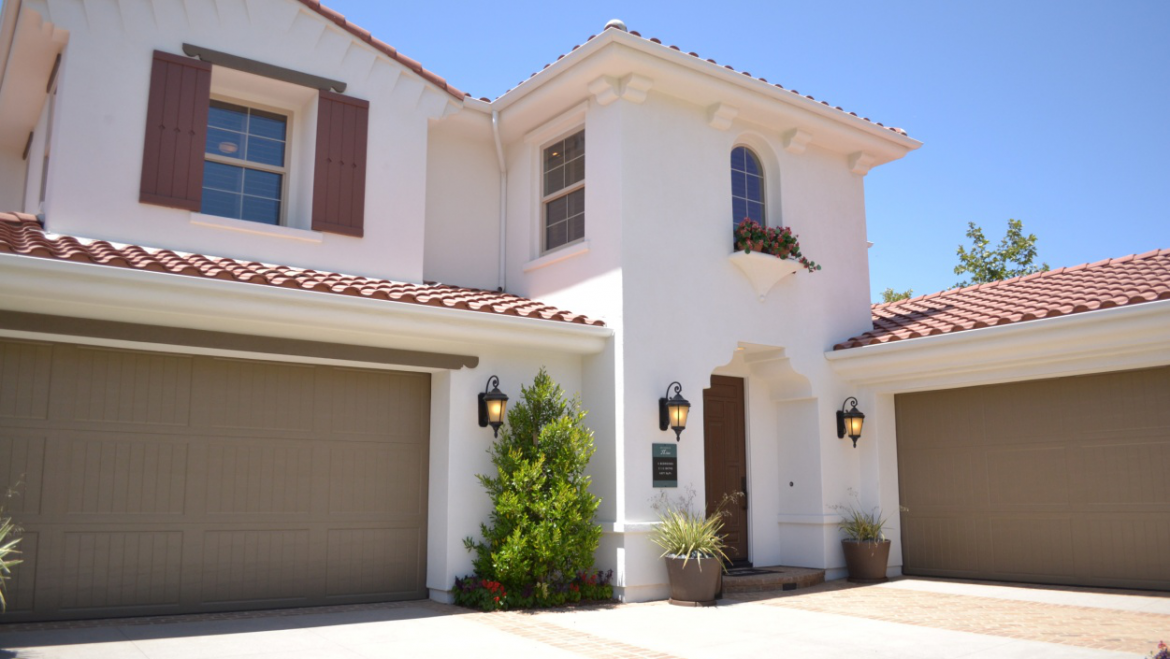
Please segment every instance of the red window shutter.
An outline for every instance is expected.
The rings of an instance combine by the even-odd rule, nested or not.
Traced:
[[[358,237],[363,237],[369,102],[322,90],[319,95],[312,215],[312,230],[335,233]]]
[[[204,155],[210,97],[211,65],[200,60],[154,51],[147,114],[140,196],[140,202],[196,211],[200,210]]]

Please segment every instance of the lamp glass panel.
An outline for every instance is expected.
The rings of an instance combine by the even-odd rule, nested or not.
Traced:
[[[685,405],[668,404],[668,408],[671,420],[671,426],[674,427],[684,428],[686,427],[689,410],[689,406]]]
[[[486,400],[489,423],[497,423],[501,422],[505,412],[507,400]]]
[[[862,417],[846,417],[847,434],[851,437],[858,437],[861,435],[864,418]]]

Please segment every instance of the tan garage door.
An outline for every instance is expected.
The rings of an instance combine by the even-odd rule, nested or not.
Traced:
[[[429,375],[164,354],[6,340],[0,344],[0,484],[21,482],[22,496],[9,503],[12,516],[24,527],[23,564],[14,569],[7,620],[58,619],[348,603],[425,597],[426,508],[429,420]]]
[[[901,395],[896,396],[899,476],[902,504],[910,509],[902,513],[904,566],[906,574],[1111,587],[1170,589],[1170,368],[1153,369]]]

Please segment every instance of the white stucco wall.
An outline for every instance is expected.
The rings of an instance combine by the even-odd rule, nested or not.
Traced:
[[[59,93],[51,170],[51,192],[45,206],[49,230],[60,233],[416,282],[423,279],[428,120],[455,110],[461,103],[298,3],[281,0],[163,0],[146,7],[137,3],[80,3],[69,0],[34,0],[24,3],[70,34],[59,76]],[[282,237],[192,223],[198,214],[139,203],[138,195],[152,50],[181,54],[185,42],[348,83],[345,94],[370,101],[364,237],[288,232]],[[212,94],[274,106],[293,114],[288,226],[308,229],[310,213],[315,91],[235,72],[213,70]],[[245,229],[258,229],[253,223],[241,223]]]

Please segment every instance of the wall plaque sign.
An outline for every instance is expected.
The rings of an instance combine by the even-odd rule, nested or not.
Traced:
[[[677,463],[677,444],[652,444],[653,488],[678,488]]]

